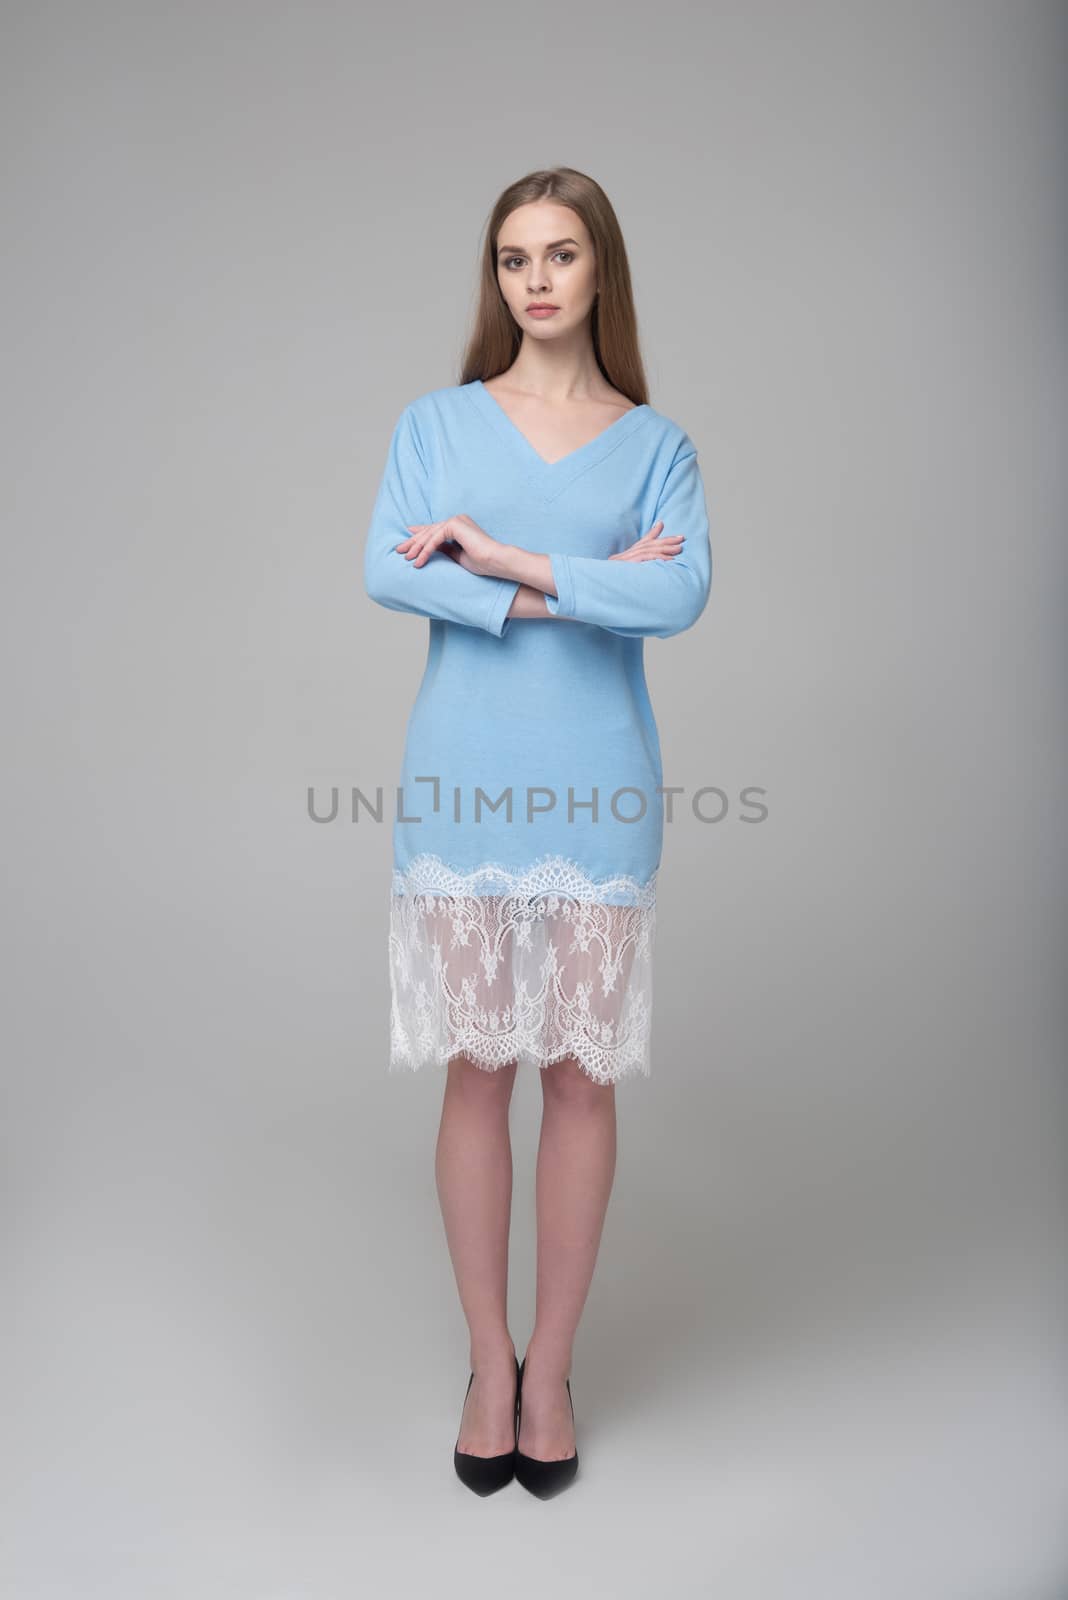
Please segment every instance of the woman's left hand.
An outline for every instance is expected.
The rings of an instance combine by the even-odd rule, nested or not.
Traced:
[[[507,547],[487,533],[470,516],[459,514],[436,523],[407,526],[412,536],[397,545],[396,549],[417,567],[424,566],[434,551],[440,549],[468,571],[481,576],[504,576],[504,553]]]

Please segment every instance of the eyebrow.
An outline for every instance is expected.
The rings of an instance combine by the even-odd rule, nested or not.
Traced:
[[[544,247],[548,250],[554,250],[562,245],[569,244],[581,248],[576,240],[572,238],[566,238],[551,242]],[[522,248],[503,245],[498,248],[498,255],[505,254],[526,254]]]

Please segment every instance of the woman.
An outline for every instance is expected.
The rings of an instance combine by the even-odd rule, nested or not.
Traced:
[[[428,660],[408,725],[396,821],[390,919],[391,1067],[447,1066],[436,1162],[437,1189],[470,1343],[470,1375],[453,1461],[463,1483],[485,1494],[514,1476],[543,1498],[572,1482],[579,1464],[569,1378],[574,1337],[591,1280],[616,1163],[615,1083],[649,1071],[655,883],[662,849],[661,751],[643,668],[643,639],[671,637],[696,622],[708,600],[711,566],[703,483],[690,437],[647,403],[627,259],[615,212],[596,181],[568,167],[532,173],[503,192],[488,222],[478,314],[458,385],[421,394],[397,420],[366,543],[365,587],[380,605],[429,618]],[[506,1283],[512,1173],[508,1107],[519,1061],[539,1066],[544,1105],[537,1165],[537,1309],[522,1365],[508,1331]]]

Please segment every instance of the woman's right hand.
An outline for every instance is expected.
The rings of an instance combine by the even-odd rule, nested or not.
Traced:
[[[685,540],[685,535],[659,536],[664,524],[660,521],[655,524],[648,534],[640,538],[628,549],[610,556],[609,560],[628,560],[641,561],[653,559],[669,559],[680,553]]]

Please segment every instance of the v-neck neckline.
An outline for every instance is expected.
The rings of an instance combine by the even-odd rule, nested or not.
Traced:
[[[651,415],[652,409],[648,404],[636,405],[617,418],[591,440],[551,462],[544,459],[479,378],[475,379],[465,387],[473,402],[501,437],[526,464],[527,475],[547,499],[555,498],[566,485],[613,450]]]

